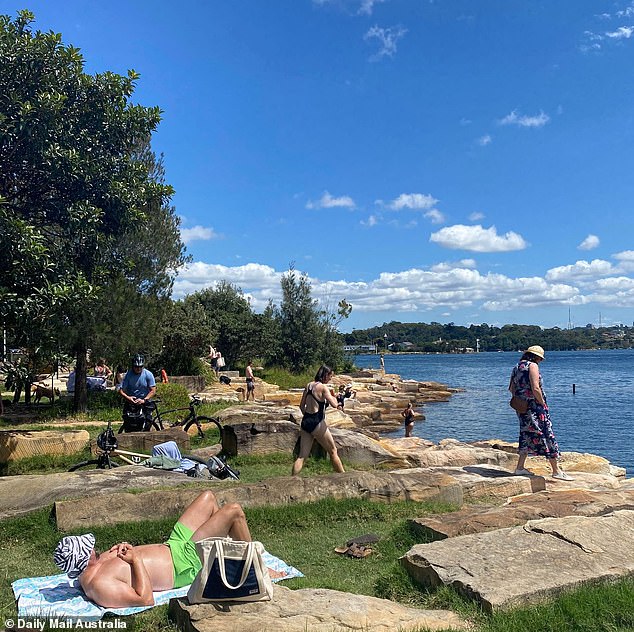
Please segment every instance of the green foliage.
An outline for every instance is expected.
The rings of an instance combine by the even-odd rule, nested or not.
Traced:
[[[316,301],[312,298],[310,282],[305,274],[297,275],[296,271],[291,267],[290,271],[282,276],[281,282],[282,290],[282,299],[279,316],[281,340],[282,362],[293,371],[300,372],[319,363],[321,359],[320,355],[323,339],[323,332],[320,321],[320,316]]]
[[[189,406],[190,399],[188,391],[184,385],[171,383],[164,384],[160,382],[157,386],[156,396],[160,399],[159,410],[163,410],[179,408],[185,408]]]
[[[189,296],[186,300],[201,306],[206,314],[214,347],[222,353],[226,363],[226,367],[230,368],[239,361],[248,361],[250,355],[258,349],[260,343],[259,334],[249,301],[245,298],[241,290],[228,282],[222,281],[214,288],[209,288]]]
[[[313,380],[318,369],[317,365],[307,369],[300,373],[289,372],[288,370],[280,367],[267,367],[260,371],[254,373],[268,383],[274,384],[278,385],[281,389],[286,390],[293,388],[304,388],[309,382]]]
[[[105,351],[107,338],[135,347],[140,343],[160,346],[154,316],[163,299],[170,294],[174,270],[184,261],[176,216],[168,203],[173,190],[162,180],[162,167],[149,148],[149,140],[160,120],[159,107],[144,107],[131,102],[138,74],[131,70],[124,76],[109,72],[93,75],[84,73],[84,60],[77,49],[63,44],[59,34],[31,30],[32,14],[23,10],[16,19],[0,16],[0,163],[0,317],[20,344],[32,348],[55,341],[77,357],[76,406],[85,409],[85,354],[88,347]]]
[[[163,336],[163,346],[161,354],[152,362],[156,367],[165,369],[169,375],[200,375],[201,367],[199,357],[207,354],[208,348],[212,341],[212,333],[208,315],[200,303],[190,299],[171,303],[170,307],[162,324]]]
[[[595,328],[590,325],[563,330],[557,327],[546,329],[533,325],[521,325],[511,324],[500,327],[490,326],[485,323],[468,327],[458,326],[453,323],[441,324],[436,322],[428,323],[402,323],[393,321],[379,326],[361,330],[356,330],[344,336],[346,345],[363,345],[378,343],[380,349],[386,339],[394,351],[453,352],[464,352],[467,347],[475,349],[478,344],[481,351],[514,351],[523,350],[534,344],[539,344],[547,350],[567,350],[605,348],[628,348],[634,345],[634,328],[623,326]]]

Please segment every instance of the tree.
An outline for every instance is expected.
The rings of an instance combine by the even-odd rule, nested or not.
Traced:
[[[77,48],[63,45],[60,34],[31,31],[32,14],[23,10],[13,22],[9,16],[0,16],[0,216],[0,273],[0,302],[5,325],[20,332],[39,322],[43,328],[60,330],[66,324],[67,342],[77,357],[75,408],[85,409],[86,352],[91,341],[104,329],[104,314],[115,289],[135,298],[146,297],[158,303],[170,293],[173,272],[183,261],[177,221],[168,203],[172,192],[157,172],[157,163],[149,147],[149,140],[160,120],[160,109],[131,104],[137,75],[131,70],[125,77],[109,72],[93,75],[83,73],[83,59]],[[161,240],[170,242],[157,256],[153,247]]]
[[[321,358],[324,331],[322,325],[320,312],[317,306],[317,301],[311,297],[311,286],[306,274],[297,275],[292,265],[289,271],[281,277],[282,300],[279,313],[281,342],[282,360],[292,371],[301,371],[315,365]]]
[[[201,304],[207,314],[211,332],[211,337],[217,349],[222,353],[227,365],[231,366],[240,360],[248,360],[250,355],[256,353],[259,348],[259,338],[253,313],[248,299],[244,297],[241,289],[223,280],[214,288],[209,288],[194,294],[189,297]]]
[[[185,300],[174,302],[170,306],[162,327],[164,331],[162,352],[154,362],[157,368],[165,368],[168,374],[183,375],[193,375],[199,373],[198,358],[206,354],[211,343],[211,330],[208,320],[208,316],[203,307],[190,297]]]

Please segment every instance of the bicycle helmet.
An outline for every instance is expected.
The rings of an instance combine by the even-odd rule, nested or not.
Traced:
[[[144,358],[141,354],[136,354],[133,358],[132,362],[132,366],[135,367],[143,367],[144,365]]]

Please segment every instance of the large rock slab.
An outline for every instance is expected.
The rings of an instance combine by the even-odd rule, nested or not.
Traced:
[[[267,602],[235,604],[219,608],[212,604],[189,605],[186,599],[170,600],[169,613],[179,628],[191,632],[302,632],[348,632],[356,630],[367,632],[392,632],[396,630],[417,632],[423,629],[427,630],[468,629],[466,623],[455,613],[444,610],[425,610],[408,607],[388,600],[326,589],[306,589],[292,590],[275,584],[273,599]]]
[[[436,501],[461,506],[463,499],[462,487],[457,480],[445,474],[432,472],[351,472],[310,477],[288,476],[245,485],[235,482],[228,484],[214,484],[211,480],[204,488],[212,488],[220,503],[238,502],[245,507],[270,506],[311,502],[327,498],[364,498],[384,502],[405,501]],[[201,491],[199,486],[195,489],[157,490],[141,493],[111,493],[106,500],[89,496],[81,499],[56,502],[54,508],[58,526],[62,531],[92,524],[111,524],[146,519],[150,515],[154,520],[178,515]]]
[[[521,525],[528,521],[551,517],[561,517],[578,515],[585,516],[599,516],[621,509],[634,509],[634,488],[630,490],[606,491],[595,491],[575,489],[556,491],[552,490],[514,497],[502,506],[468,505],[455,512],[428,516],[411,520],[410,523],[427,538],[436,540]]]
[[[244,423],[236,421],[230,425],[223,425],[223,434],[222,443],[224,452],[231,456],[250,454],[267,454],[285,452],[289,454],[293,452],[300,432],[297,424],[290,421],[257,421]]]
[[[458,537],[414,546],[400,559],[412,577],[424,586],[451,585],[464,595],[477,601],[488,611],[540,602],[565,590],[574,588],[583,583],[617,579],[634,574],[634,510],[621,510],[599,517],[581,517],[549,518],[528,522],[523,526]]]
[[[508,471],[492,465],[480,466],[430,468],[426,471],[441,472],[450,475],[461,483],[465,502],[472,502],[490,499],[504,499],[521,494],[530,494],[546,490],[546,483],[543,477],[529,477],[511,476]],[[417,469],[407,471],[416,471]]]
[[[83,498],[90,497],[95,504],[102,503],[107,506],[108,502],[98,497],[117,491],[128,489],[149,489],[153,487],[191,485],[192,479],[183,474],[136,466],[126,466],[109,470],[93,470],[36,475],[27,475],[0,477],[0,519],[19,515],[48,506],[62,498]]]
[[[116,435],[118,448],[128,451],[147,453],[151,453],[153,446],[169,441],[175,441],[182,453],[188,451],[190,447],[190,439],[188,433],[181,428],[173,428],[160,431],[142,432],[124,433]],[[94,440],[91,444],[91,451],[96,452],[96,444]],[[197,432],[196,427],[193,427],[194,432]]]
[[[69,455],[83,450],[89,444],[90,436],[86,430],[60,431],[9,430],[0,432],[0,463],[41,455]]]

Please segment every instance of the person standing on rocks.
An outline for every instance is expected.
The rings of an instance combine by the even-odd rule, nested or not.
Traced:
[[[380,366],[381,370],[385,375],[385,367],[384,354],[381,353],[380,356]]]
[[[254,393],[255,389],[255,384],[253,370],[252,365],[252,361],[250,360],[247,365],[245,372],[246,378],[246,386],[247,390],[246,395],[246,401],[249,401],[250,396],[253,401],[255,401]]]
[[[334,374],[333,370],[323,364],[318,371],[313,381],[308,384],[304,390],[300,404],[300,409],[303,414],[301,426],[299,454],[292,467],[292,475],[299,475],[305,460],[309,455],[315,439],[329,454],[332,466],[335,472],[343,473],[345,471],[342,463],[338,455],[337,448],[331,433],[325,421],[325,408],[329,405],[338,409],[343,409],[343,405],[339,404],[327,386]]]
[[[410,437],[414,426],[414,415],[413,404],[410,402],[406,408],[400,413],[404,417],[405,423],[405,437]]]
[[[531,471],[525,469],[525,462],[528,454],[547,457],[552,469],[552,478],[569,481],[575,480],[558,467],[560,452],[552,427],[549,410],[543,388],[542,379],[539,369],[539,365],[545,358],[544,349],[537,344],[528,348],[523,354],[517,365],[513,368],[508,389],[512,395],[526,401],[528,408],[523,414],[516,410],[520,426],[519,439],[519,457],[515,471],[515,475],[534,475]]]

